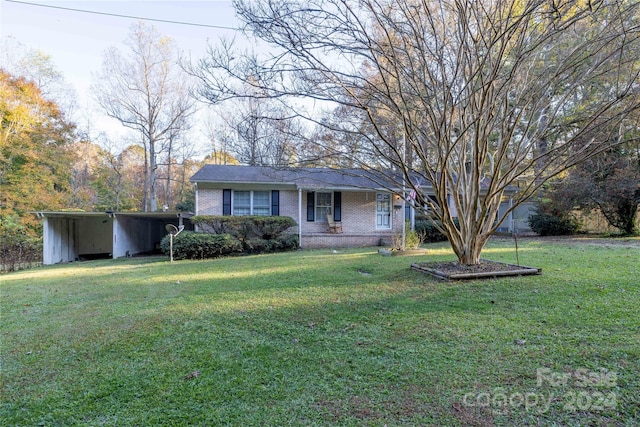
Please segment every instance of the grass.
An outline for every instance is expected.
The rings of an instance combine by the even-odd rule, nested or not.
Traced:
[[[165,258],[106,260],[38,268],[0,276],[1,387],[0,425],[7,426],[317,426],[483,425],[633,426],[640,424],[640,240],[621,245],[586,240],[579,242],[520,240],[520,263],[543,268],[543,275],[454,283],[440,283],[407,267],[425,257],[382,257],[374,249],[301,251],[294,253],[169,263]],[[487,259],[516,262],[512,241],[492,240],[483,255]],[[443,244],[428,245],[430,260],[452,260],[451,251]]]

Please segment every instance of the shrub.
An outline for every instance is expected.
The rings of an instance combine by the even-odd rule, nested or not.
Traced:
[[[528,223],[532,231],[542,236],[567,235],[575,234],[580,231],[581,224],[575,217],[569,214],[563,214],[555,215],[551,213],[544,212],[539,208],[537,208],[536,212],[528,217]]]
[[[17,216],[0,216],[0,270],[5,271],[14,271],[18,269],[28,267],[35,263],[41,262],[42,258],[42,240],[31,236],[25,226],[21,224]]]
[[[202,227],[208,228],[216,233],[204,232],[191,232],[185,231],[174,237],[174,259],[199,259],[212,258],[244,252],[254,254],[297,249],[299,245],[297,234],[283,234],[283,232],[296,224],[291,217],[282,217],[246,216],[239,217],[225,216],[193,216],[192,222]],[[169,236],[165,236],[160,244],[163,252],[168,254],[170,250],[170,241]]]
[[[257,238],[253,238],[255,239],[246,240],[243,244],[244,251],[248,253],[265,253],[272,252],[275,241],[273,240],[269,240]]]
[[[284,232],[292,227],[296,226],[296,222],[291,217],[283,216],[256,216],[252,217],[251,216],[249,221],[251,225],[253,234],[267,240],[279,238]]]
[[[415,230],[411,230],[410,223],[409,221],[405,221],[404,250],[413,250],[418,249],[423,241],[423,236],[419,232]],[[393,241],[392,243],[393,249],[402,249],[402,234],[397,234],[393,237]]]
[[[444,241],[448,240],[446,236],[436,227],[436,221],[431,220],[427,219],[417,220],[415,224],[415,229],[418,234],[422,237],[422,241],[426,243],[430,243]]]
[[[278,240],[280,246],[279,247],[280,250],[295,250],[299,248],[299,236],[296,234],[286,234],[281,236]]]
[[[283,233],[290,228],[295,226],[296,222],[290,217],[284,216],[221,216],[199,215],[191,218],[192,223],[201,227],[208,227],[217,234],[230,234],[244,241],[255,238],[267,240],[276,239]]]
[[[188,231],[184,231],[173,238],[173,253],[174,259],[200,259],[215,258],[220,256],[243,252],[243,244],[236,238],[228,234],[214,234]],[[161,240],[161,250],[168,255],[170,251],[170,238],[168,234]]]
[[[268,239],[254,238],[243,242],[245,252],[250,253],[264,253],[297,249],[299,245],[298,236],[294,234],[287,234],[274,239]]]

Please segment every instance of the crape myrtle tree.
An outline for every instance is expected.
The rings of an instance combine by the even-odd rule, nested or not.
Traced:
[[[381,184],[392,181],[388,188],[407,188],[405,194],[417,194],[415,204],[439,222],[461,264],[477,264],[486,241],[512,210],[537,192],[547,180],[618,142],[640,100],[637,60],[639,56],[638,1],[533,0],[235,0],[235,8],[250,32],[271,45],[274,53],[263,61],[260,78],[247,79],[238,53],[220,54],[201,62],[200,78],[209,101],[216,102],[242,95],[233,79],[255,85],[254,93],[276,99],[302,97],[349,110],[362,120],[311,120],[336,132],[357,135],[361,142],[335,154],[352,159],[354,164],[366,169],[375,163]],[[521,186],[509,209],[498,211],[506,190],[517,183]],[[429,190],[434,198],[420,195]],[[335,143],[327,149],[341,149]]]

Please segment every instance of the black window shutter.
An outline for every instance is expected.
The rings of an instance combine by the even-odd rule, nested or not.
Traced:
[[[222,214],[226,216],[230,216],[231,214],[231,189],[223,189],[223,210]]]
[[[310,222],[314,222],[315,218],[315,193],[313,192],[308,192],[307,195],[307,221]]]
[[[334,192],[334,211],[333,215],[334,217],[334,221],[341,221],[341,192]]]
[[[278,216],[280,215],[279,210],[279,190],[273,190],[271,193],[271,215],[274,216]]]

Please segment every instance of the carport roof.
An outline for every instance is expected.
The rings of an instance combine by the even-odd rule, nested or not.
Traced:
[[[33,214],[40,218],[48,217],[71,218],[86,218],[106,216],[112,217],[117,216],[136,218],[161,219],[169,220],[182,217],[183,218],[190,218],[194,214],[186,212],[114,212],[110,211],[102,212],[65,211],[64,211],[34,211]]]

